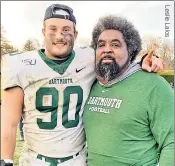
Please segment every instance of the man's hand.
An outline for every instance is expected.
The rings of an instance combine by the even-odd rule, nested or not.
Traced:
[[[150,72],[156,72],[154,73],[161,72],[163,69],[163,63],[162,59],[155,56],[153,56],[154,52],[154,49],[150,49],[152,50],[148,51],[147,55],[143,60],[142,65],[142,69],[147,71]]]

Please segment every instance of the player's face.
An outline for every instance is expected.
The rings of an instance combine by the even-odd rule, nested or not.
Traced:
[[[114,79],[118,77],[129,63],[129,59],[128,55],[127,46],[123,38],[123,36],[121,32],[116,30],[104,30],[100,35],[97,43],[96,56],[96,69],[97,75],[103,78],[104,80],[109,81]]]
[[[47,19],[44,23],[43,33],[45,40],[46,53],[54,59],[64,59],[69,56],[73,49],[74,44],[74,40],[75,40],[77,36],[77,32],[75,32],[73,22],[72,22],[69,20],[62,19],[58,18],[49,18],[51,19]]]

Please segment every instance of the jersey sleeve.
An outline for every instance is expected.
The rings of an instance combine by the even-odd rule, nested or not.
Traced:
[[[172,88],[169,85],[163,78],[160,78],[159,83],[155,86],[150,95],[150,106],[151,110],[149,114],[150,116],[150,127],[152,132],[155,139],[158,144],[159,160],[159,165],[162,166],[174,166],[174,97]]]
[[[16,87],[16,86],[21,87],[21,85],[18,75],[19,70],[20,66],[20,64],[18,62],[16,57],[15,56],[11,56],[8,54],[2,56],[1,65],[1,90],[4,90],[9,88]],[[18,56],[17,54],[16,56]]]

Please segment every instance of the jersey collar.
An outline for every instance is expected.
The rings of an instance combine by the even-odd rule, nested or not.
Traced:
[[[43,61],[51,68],[55,71],[62,75],[63,74],[64,74],[67,69],[68,68],[70,64],[73,60],[75,56],[75,52],[73,50],[69,58],[64,62],[60,64],[58,64],[51,59],[50,59],[44,54],[43,49],[39,49],[41,50],[38,50],[38,52]]]

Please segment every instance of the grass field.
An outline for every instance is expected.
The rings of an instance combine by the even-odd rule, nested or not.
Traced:
[[[16,146],[14,158],[14,166],[18,166],[19,164],[19,158],[21,154],[23,147],[24,141],[20,141],[19,138],[20,140],[19,131],[18,129],[17,133],[16,142]]]

